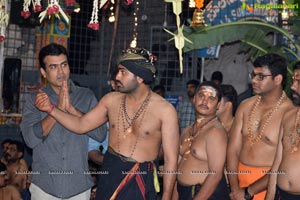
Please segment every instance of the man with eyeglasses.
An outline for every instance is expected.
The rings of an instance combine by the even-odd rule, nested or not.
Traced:
[[[275,157],[281,121],[283,113],[293,108],[292,103],[283,90],[286,78],[287,66],[285,59],[276,54],[267,54],[257,58],[253,63],[254,67],[252,73],[250,73],[253,91],[256,95],[242,102],[238,108],[229,136],[229,142],[227,152],[227,170],[231,191],[230,196],[232,200],[250,199],[261,200],[265,197],[269,176],[268,172],[272,165]]]
[[[297,103],[297,107],[284,114],[282,122],[276,156],[272,168],[270,172],[270,178],[268,186],[268,193],[266,197],[267,200],[275,199],[277,200],[296,199],[300,199],[300,181],[299,183],[300,175],[299,169],[300,161],[300,147],[299,143],[300,139],[300,111],[299,107],[300,103],[300,60],[293,67],[293,82],[291,86],[293,101]]]

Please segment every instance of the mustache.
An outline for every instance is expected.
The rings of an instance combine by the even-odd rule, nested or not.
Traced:
[[[207,109],[209,109],[207,105],[205,104],[200,104],[199,107],[203,107]]]

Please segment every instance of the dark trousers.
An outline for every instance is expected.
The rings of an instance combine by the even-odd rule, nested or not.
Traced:
[[[193,200],[194,196],[198,193],[201,187],[201,184],[199,184],[191,186],[183,186],[178,183],[177,184],[177,189],[179,197],[179,200]],[[209,200],[229,200],[229,189],[228,189],[226,181],[225,176],[223,176],[216,189],[212,195],[210,196]]]
[[[276,190],[275,199],[273,200],[300,200],[300,195],[295,195],[287,192],[281,189],[277,186],[276,185]]]

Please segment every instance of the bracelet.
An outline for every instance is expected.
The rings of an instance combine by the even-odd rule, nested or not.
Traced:
[[[56,105],[52,104],[50,110],[46,112],[49,114],[52,113],[53,109],[54,111],[55,106]]]

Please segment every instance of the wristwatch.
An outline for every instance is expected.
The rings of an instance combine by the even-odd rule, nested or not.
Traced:
[[[247,200],[252,200],[254,196],[253,194],[253,196],[249,194],[251,193],[248,192],[248,188],[247,186],[244,190],[245,194],[244,192],[244,199]]]

